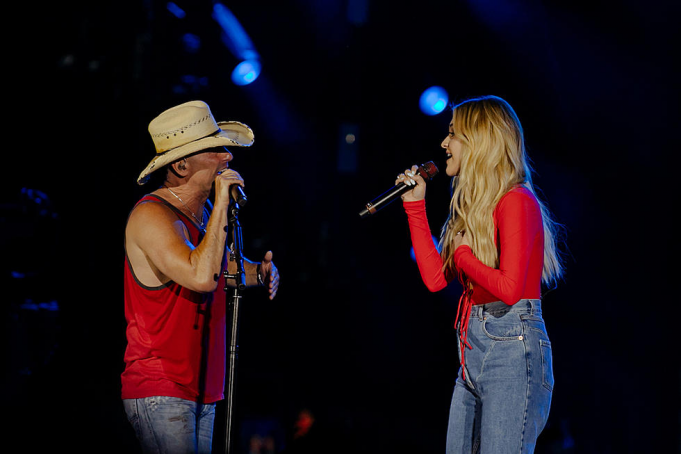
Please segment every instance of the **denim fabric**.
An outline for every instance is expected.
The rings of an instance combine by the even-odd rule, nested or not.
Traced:
[[[207,404],[201,404],[180,398],[161,396],[156,396],[147,398],[133,399],[124,399],[123,403],[128,419],[133,427],[144,453],[160,454],[165,453],[171,454],[202,453],[210,453],[212,448],[212,438],[215,413],[215,403]]]
[[[548,417],[554,383],[551,346],[542,316],[540,300],[522,300],[511,307],[500,301],[478,306],[473,306],[469,322],[467,340],[471,347],[465,349],[465,380],[460,369],[454,390],[451,404],[447,438],[447,454],[476,453],[486,454],[533,453],[537,438],[544,427]]]

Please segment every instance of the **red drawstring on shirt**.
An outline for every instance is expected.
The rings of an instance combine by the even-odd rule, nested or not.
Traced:
[[[461,359],[462,374],[464,379],[466,378],[465,359],[465,348],[472,349],[471,345],[467,342],[468,326],[472,308],[472,289],[468,283],[462,271],[459,271],[459,280],[463,286],[463,292],[459,300],[455,322],[455,326],[459,340],[460,355]]]

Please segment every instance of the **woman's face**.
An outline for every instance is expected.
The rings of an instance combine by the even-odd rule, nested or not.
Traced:
[[[447,136],[443,141],[441,145],[446,151],[447,155],[446,165],[446,173],[449,177],[453,177],[459,174],[461,162],[462,148],[462,143],[456,136],[453,126],[454,123],[452,118],[452,121],[449,125],[449,132]]]

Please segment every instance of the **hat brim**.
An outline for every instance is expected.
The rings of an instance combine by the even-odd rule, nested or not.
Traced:
[[[168,164],[191,154],[207,149],[224,146],[231,147],[250,147],[254,141],[254,134],[250,127],[242,123],[234,121],[217,122],[221,130],[215,134],[189,143],[157,155],[140,174],[136,182],[140,185],[145,184],[148,180],[151,173],[163,167]]]

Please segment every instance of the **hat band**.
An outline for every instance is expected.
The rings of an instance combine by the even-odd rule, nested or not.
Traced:
[[[194,142],[196,142],[215,135],[223,131],[222,130],[222,129],[218,127],[215,131],[204,136],[198,138],[186,143],[161,152],[157,152],[156,157],[161,156],[174,150],[183,146],[185,146]]]

